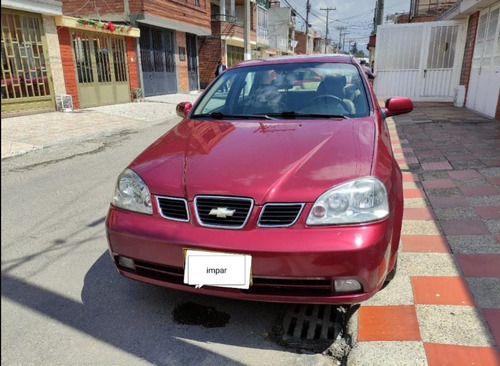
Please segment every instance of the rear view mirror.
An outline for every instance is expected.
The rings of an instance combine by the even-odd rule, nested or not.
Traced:
[[[185,118],[188,114],[192,108],[192,106],[193,106],[191,102],[180,102],[176,107],[176,112],[179,117]]]

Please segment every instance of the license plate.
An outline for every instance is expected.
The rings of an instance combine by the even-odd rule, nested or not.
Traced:
[[[185,259],[184,278],[184,284],[193,285],[198,289],[205,285],[221,287],[244,289],[248,289],[251,283],[251,255],[237,254],[220,252],[204,251],[185,249],[184,252]]]

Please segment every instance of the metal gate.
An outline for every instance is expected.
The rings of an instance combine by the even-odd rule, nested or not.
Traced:
[[[479,21],[474,51],[466,104],[468,108],[472,109],[491,117],[495,116],[496,107],[500,90],[500,4],[499,4],[481,11]]]
[[[144,92],[144,96],[152,96],[177,93],[177,79],[175,61],[175,33],[169,30],[153,27],[141,26],[140,49],[141,47],[141,60]]]
[[[459,84],[461,60],[463,56],[465,33],[465,23],[453,21],[438,22],[388,25],[379,26],[377,30],[377,44],[375,54],[375,71],[374,90],[380,99],[398,95],[410,97],[415,101],[435,101],[452,102]]]
[[[1,100],[3,113],[13,114],[54,110],[54,102],[52,80],[41,16],[37,14],[25,13],[2,8],[1,21],[2,34],[1,39]]]
[[[196,43],[196,36],[191,34],[186,35],[187,56],[188,66],[188,70],[189,90],[198,90],[198,61]]]
[[[71,31],[72,44],[74,61],[77,78],[77,84],[80,107],[84,108],[96,106],[130,102],[130,87],[128,77],[125,37],[112,36],[104,34],[78,31]]]

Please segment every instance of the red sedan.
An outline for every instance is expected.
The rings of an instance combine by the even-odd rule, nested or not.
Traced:
[[[279,302],[337,304],[358,303],[372,297],[395,273],[403,210],[402,177],[392,152],[389,134],[384,119],[388,116],[411,112],[413,105],[410,99],[402,97],[388,99],[381,108],[360,66],[354,58],[346,55],[316,55],[262,59],[242,62],[223,73],[207,88],[194,105],[188,102],[180,103],[176,112],[184,119],[132,161],[118,178],[106,222],[110,254],[120,274],[132,279],[184,291],[240,299]],[[293,88],[294,83],[306,69],[324,76],[316,89]]]

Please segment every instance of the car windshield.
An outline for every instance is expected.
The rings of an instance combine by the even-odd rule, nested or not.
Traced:
[[[368,116],[370,112],[370,105],[367,97],[366,86],[360,77],[358,69],[355,65],[343,63],[295,63],[267,64],[229,69],[221,75],[207,91],[197,105],[191,116],[192,118],[237,119],[263,118],[270,119],[334,118],[348,118]]]

